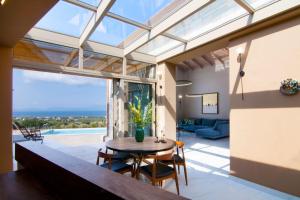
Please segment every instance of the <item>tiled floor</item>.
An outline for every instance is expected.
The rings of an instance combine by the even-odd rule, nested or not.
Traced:
[[[234,177],[229,175],[229,142],[228,138],[217,140],[208,140],[199,138],[191,133],[182,133],[180,139],[186,143],[185,152],[187,161],[189,186],[186,186],[185,183],[182,169],[179,178],[181,195],[192,199],[215,200],[267,200],[280,200],[285,199],[293,200],[300,199],[296,197],[265,187],[261,186],[245,180]],[[102,137],[101,135],[86,135],[66,136],[59,135],[55,136],[46,136],[44,144],[92,163],[95,163],[96,159],[97,151],[101,145]],[[170,180],[164,183],[163,189],[176,193],[175,182]]]

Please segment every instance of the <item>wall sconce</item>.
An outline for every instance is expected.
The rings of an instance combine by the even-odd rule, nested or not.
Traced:
[[[241,78],[242,94],[242,100],[244,100],[243,85],[242,79],[245,75],[245,73],[242,68],[242,62],[244,51],[245,50],[241,47],[240,47],[236,49],[236,53],[238,54],[237,61],[240,65],[239,70],[239,75]]]
[[[245,73],[242,69],[242,61],[244,50],[244,49],[240,47],[240,49],[239,47],[236,51],[238,55],[237,60],[237,61],[240,65],[240,69],[239,73],[240,77],[244,77]]]
[[[181,106],[183,96],[180,94],[178,95],[179,103]]]

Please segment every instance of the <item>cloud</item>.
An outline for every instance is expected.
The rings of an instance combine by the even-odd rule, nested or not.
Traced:
[[[103,25],[103,22],[101,22],[98,27],[97,30],[98,31],[102,33],[106,33],[107,31],[106,27]]]
[[[154,6],[157,8],[161,6],[161,5],[165,3],[165,0],[158,0],[154,1]]]
[[[77,14],[72,17],[72,18],[67,22],[77,27],[77,29],[78,27],[81,33],[86,26],[86,23],[90,20],[91,16],[92,15],[88,12],[85,13]],[[93,16],[94,18],[94,15]]]
[[[77,14],[71,18],[68,22],[73,25],[75,26],[79,26],[80,22],[80,14]]]
[[[103,79],[78,76],[62,74],[54,73],[43,72],[31,71],[23,71],[23,75],[25,82],[26,83],[30,83],[38,81],[49,82],[60,83],[68,85],[75,85],[73,86],[86,85],[105,86],[105,80]]]

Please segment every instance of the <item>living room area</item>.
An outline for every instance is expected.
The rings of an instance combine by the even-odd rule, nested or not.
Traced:
[[[194,54],[186,54],[173,60],[176,64],[176,102],[177,140],[184,142],[184,154],[186,158],[188,186],[185,185],[185,177],[182,169],[179,176],[183,196],[184,195],[192,199],[232,199],[228,191],[235,196],[236,199],[241,199],[248,196],[254,196],[260,199],[289,198],[286,194],[230,175],[230,144],[229,140],[230,134],[229,124],[230,104],[229,81],[229,51],[226,47],[207,52],[201,52]],[[171,182],[167,182],[163,188],[169,191],[175,191],[175,185]],[[218,191],[217,193],[212,191]]]
[[[227,48],[222,48],[206,53],[197,55],[182,61],[177,64],[176,74],[177,112],[177,128],[179,132],[186,132],[195,134],[199,138],[215,140],[228,138],[230,133],[229,128],[230,97],[229,92],[229,57]]]

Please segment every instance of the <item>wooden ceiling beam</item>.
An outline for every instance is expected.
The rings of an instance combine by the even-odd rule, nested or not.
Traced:
[[[211,66],[212,66],[213,68],[214,64],[206,55],[202,55],[201,58]]]
[[[224,66],[225,66],[225,62],[213,52],[211,52],[211,55],[217,60]]]
[[[187,66],[189,69],[194,70],[194,69],[190,64],[188,61],[183,61],[183,64]]]
[[[192,61],[198,65],[201,67],[199,68],[204,68],[203,64],[198,61],[197,59],[193,58]]]

